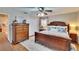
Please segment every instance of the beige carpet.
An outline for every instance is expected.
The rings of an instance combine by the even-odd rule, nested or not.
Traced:
[[[78,52],[79,50],[79,44],[75,44],[75,45],[77,49]]]
[[[28,49],[26,49],[23,45],[19,44],[15,44],[17,45],[12,45],[13,50],[16,51],[28,51]]]
[[[8,40],[5,35],[5,33],[4,35],[1,31],[0,34],[0,51],[28,51],[24,46],[20,44],[12,45]]]

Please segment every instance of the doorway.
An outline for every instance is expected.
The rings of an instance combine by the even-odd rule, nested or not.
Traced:
[[[0,33],[4,34],[7,38],[8,36],[8,15],[2,14],[0,14]]]

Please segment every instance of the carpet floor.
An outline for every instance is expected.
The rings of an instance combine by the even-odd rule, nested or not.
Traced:
[[[16,51],[28,51],[27,47],[26,49],[22,44],[15,44],[17,45],[12,45],[13,50]]]

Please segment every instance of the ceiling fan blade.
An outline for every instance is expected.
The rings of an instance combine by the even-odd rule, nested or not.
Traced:
[[[44,13],[45,15],[49,15],[45,12]]]
[[[45,10],[45,12],[52,12],[52,10]]]

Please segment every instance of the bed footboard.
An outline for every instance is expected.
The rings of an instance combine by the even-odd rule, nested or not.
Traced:
[[[39,42],[44,45],[52,49],[54,49],[62,51],[66,51],[70,50],[70,40],[65,38],[58,37],[50,35],[43,34],[41,33],[35,32],[35,42]]]

